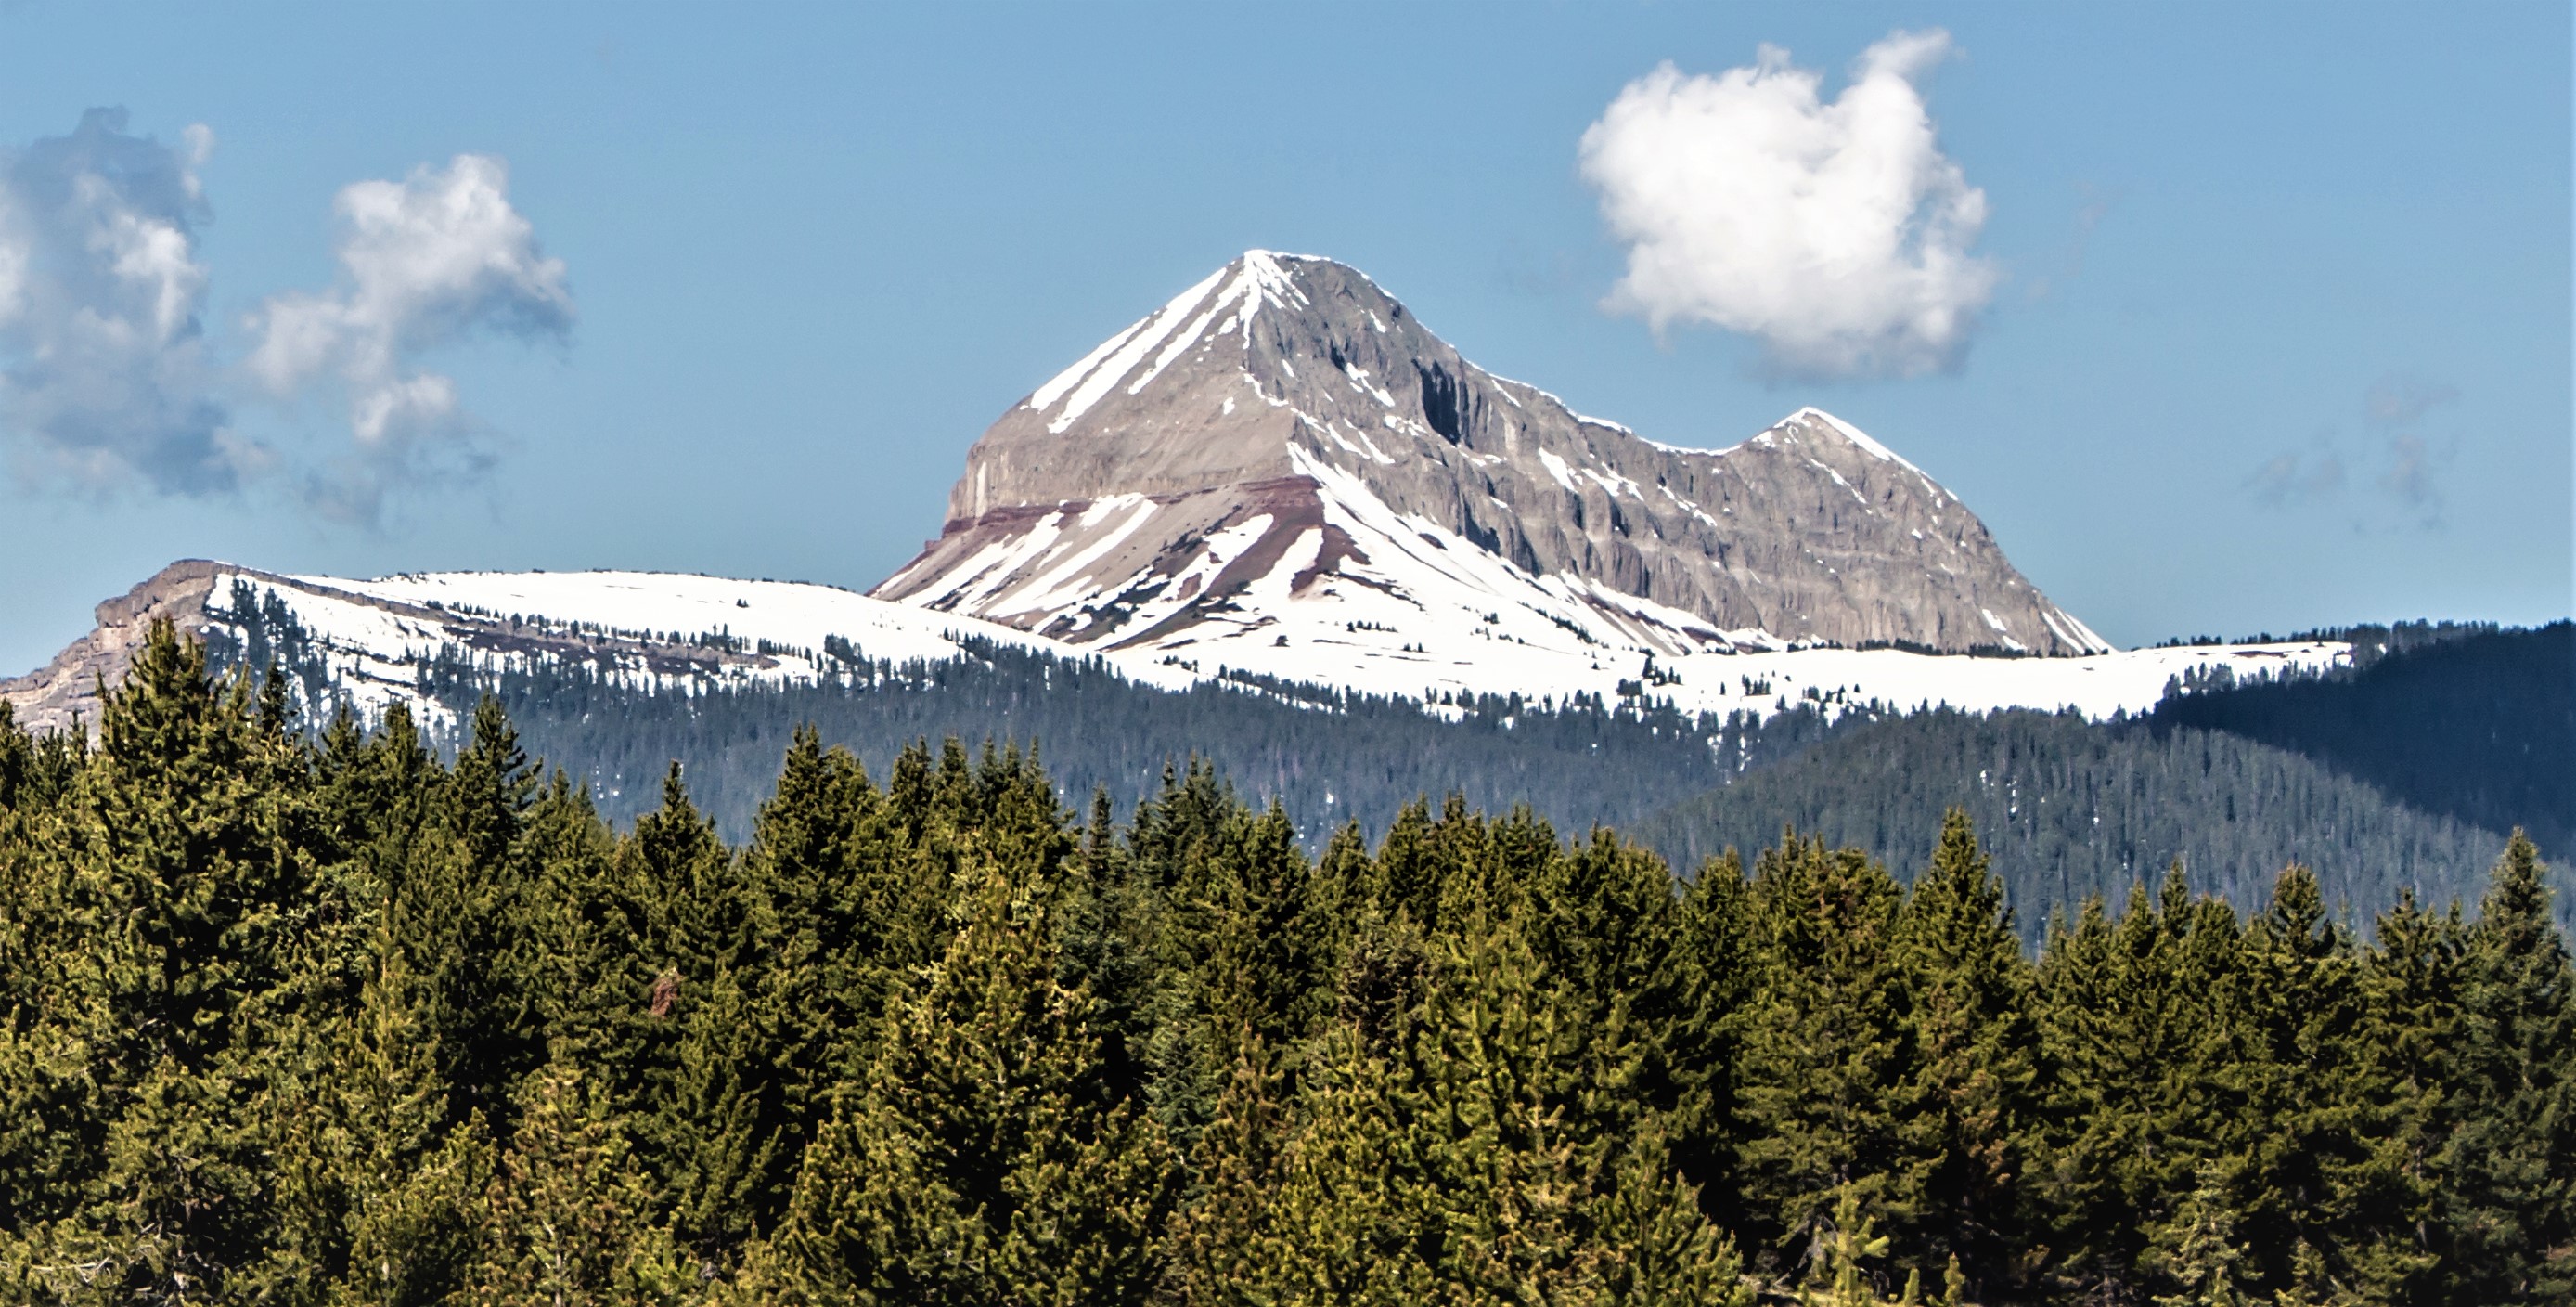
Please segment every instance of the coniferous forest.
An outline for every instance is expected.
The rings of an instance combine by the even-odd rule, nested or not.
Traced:
[[[1560,833],[1529,812],[1410,805],[1372,841],[1350,826],[1309,849],[1281,809],[1247,807],[1210,768],[1178,768],[1140,802],[1068,811],[1039,765],[1017,751],[913,745],[880,774],[799,732],[744,842],[728,845],[673,771],[651,811],[612,827],[586,790],[529,758],[497,702],[477,710],[451,758],[396,711],[376,729],[297,722],[282,680],[223,675],[161,627],[87,738],[27,735],[0,718],[0,1294],[14,1301],[218,1303],[2566,1303],[2576,1290],[2576,994],[2540,851],[2513,836],[2475,902],[2388,902],[2355,928],[2296,864],[2247,908],[2196,891],[2184,866],[2062,918],[2030,949],[1964,813],[1917,867],[1799,837],[1674,872],[1610,830]]]
[[[844,641],[835,653],[848,675],[827,684],[637,684],[627,668],[578,658],[501,661],[451,648],[415,667],[417,693],[437,707],[422,733],[447,754],[486,694],[502,702],[528,750],[569,766],[609,821],[622,826],[658,806],[669,762],[684,761],[694,803],[730,842],[746,841],[794,734],[809,726],[883,775],[906,740],[1014,739],[1040,754],[1060,793],[1076,801],[1105,785],[1121,812],[1159,791],[1166,762],[1195,755],[1286,813],[1302,842],[1317,849],[1354,818],[1373,840],[1416,797],[1454,792],[1493,812],[1524,805],[1564,830],[1611,824],[1686,870],[1729,847],[1752,850],[1776,839],[1783,824],[1881,854],[1905,878],[1937,845],[1948,808],[1970,812],[2028,937],[2093,893],[2115,900],[2180,857],[2199,887],[2252,911],[2289,860],[2311,866],[2341,924],[2361,927],[2404,886],[2426,901],[2475,900],[2495,851],[2518,824],[2555,851],[2576,831],[2576,626],[2563,622],[2532,631],[2402,625],[2314,633],[2353,645],[2354,666],[2314,680],[2178,683],[2150,715],[2092,723],[2072,714],[1923,712],[1784,696],[1774,714],[1687,715],[1649,694],[1548,702],[1489,696],[1425,704],[1235,674],[1176,693],[1127,680],[1107,664],[970,641],[968,657],[930,664],[869,659]],[[299,713],[327,721],[343,692],[319,644],[272,595],[265,605],[242,584],[208,653],[219,669],[283,673]]]

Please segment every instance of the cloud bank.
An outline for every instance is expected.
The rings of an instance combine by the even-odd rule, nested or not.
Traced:
[[[92,109],[69,135],[39,139],[20,151],[0,153],[0,432],[14,433],[19,473],[33,481],[102,493],[138,483],[160,493],[198,495],[229,491],[268,462],[268,451],[233,434],[201,324],[209,273],[197,259],[196,230],[211,215],[196,170],[212,149],[212,133],[192,126],[179,148],[129,133],[123,109]]]
[[[378,513],[388,481],[438,476],[443,463],[460,461],[470,469],[484,462],[478,424],[461,408],[453,378],[418,366],[417,355],[479,332],[522,338],[563,337],[576,318],[562,260],[543,255],[531,224],[508,201],[506,163],[492,156],[458,155],[443,169],[417,168],[402,182],[366,180],[344,187],[334,203],[341,225],[336,251],[341,284],[324,294],[290,293],[270,297],[250,325],[259,340],[248,369],[273,394],[287,397],[323,381],[344,391],[358,457],[309,485],[311,502],[334,516],[371,519]]]
[[[1625,87],[1580,140],[1580,173],[1597,190],[1607,228],[1627,249],[1627,268],[1604,307],[1645,317],[1659,334],[1675,322],[1711,325],[1755,337],[1774,371],[1807,376],[1906,376],[1955,367],[2000,277],[1993,263],[1970,253],[1986,218],[1986,198],[1942,152],[1918,82],[1953,49],[1947,32],[1893,33],[1863,53],[1840,96],[1825,102],[1819,73],[1791,66],[1788,51],[1763,45],[1754,64],[1713,75],[1684,75],[1668,63]]]

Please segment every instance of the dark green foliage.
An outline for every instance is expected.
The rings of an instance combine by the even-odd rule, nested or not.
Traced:
[[[2392,803],[2374,788],[2304,756],[2221,732],[2088,723],[2079,716],[2014,711],[1982,716],[1943,709],[1855,726],[1786,763],[1755,771],[1643,821],[1641,839],[1686,863],[1730,848],[1759,848],[1786,822],[1826,839],[1884,851],[1902,867],[1923,866],[1939,844],[1946,811],[1963,809],[1977,829],[2027,939],[2034,941],[2050,917],[2098,896],[2115,901],[2138,879],[2152,879],[2177,858],[2193,869],[2195,883],[2242,908],[2262,905],[2277,871],[2293,859],[2313,865],[2336,913],[2388,904],[2410,887],[2426,902],[2471,896],[2503,836]]]
[[[1890,1233],[1948,1263],[1984,1300],[2016,1294],[2033,1248],[2025,1223],[2034,1134],[2043,1114],[2042,1087],[2048,1070],[2033,1009],[2033,983],[2003,893],[1964,813],[1950,812],[1928,869],[1915,880],[1896,931],[1893,951],[1906,981],[1914,1073],[1899,1091],[1906,1151],[1926,1159],[1916,1211],[1889,1214]]]
[[[893,752],[882,782],[813,730],[794,732],[746,844],[729,846],[678,768],[663,766],[657,804],[620,830],[560,770],[543,779],[497,704],[477,707],[451,764],[398,712],[371,733],[342,718],[302,735],[274,681],[218,676],[165,626],[107,705],[98,746],[0,727],[0,1300],[69,1303],[1752,1303],[2552,1303],[2576,1293],[2576,985],[2537,848],[2511,839],[2475,912],[2398,897],[2365,935],[2302,867],[2275,873],[2259,913],[2194,894],[2180,872],[2057,920],[2034,959],[1969,813],[1947,812],[1904,882],[1868,853],[1797,836],[1677,882],[1661,859],[1603,828],[1571,842],[1527,806],[1490,817],[1459,796],[1404,805],[1374,847],[1347,823],[1310,857],[1285,806],[1252,807],[1205,761],[1163,767],[1122,824],[1106,791],[1076,818],[1030,753],[916,743]]]
[[[1105,1084],[1090,995],[1059,980],[1049,916],[1055,892],[1043,865],[996,864],[965,874],[956,932],[943,956],[889,1012],[874,1060],[807,1155],[785,1225],[759,1270],[768,1285],[789,1298],[970,1304],[1143,1302],[1158,1278],[1160,1233],[1171,1209],[1176,1163],[1157,1123]]]
[[[2565,1302],[2576,1293],[2576,991],[2564,937],[2551,926],[2549,890],[2534,846],[2517,830],[2468,937],[2460,970],[2459,1017],[2454,1057],[2458,1125],[2437,1155],[2444,1191],[2443,1215],[2467,1300],[2501,1303]]]
[[[2245,909],[2262,903],[2274,873],[2295,856],[2317,868],[2332,904],[2384,904],[2410,884],[2426,902],[2472,895],[2502,831],[2521,823],[2552,849],[2576,820],[2576,628],[2563,623],[2532,632],[2406,626],[2322,634],[2354,642],[2361,670],[2284,683],[2222,676],[2175,687],[2150,718],[2099,724],[2022,713],[1889,715],[1880,705],[1857,705],[1830,723],[1807,701],[1769,719],[1680,715],[1650,696],[1539,702],[1433,696],[1439,716],[1414,703],[1235,673],[1179,694],[1140,687],[1102,663],[968,641],[969,658],[936,664],[874,662],[837,640],[839,682],[786,688],[700,680],[675,693],[638,689],[612,654],[495,672],[479,654],[452,649],[417,666],[419,685],[464,723],[487,693],[497,697],[535,752],[579,761],[605,816],[622,824],[654,807],[669,760],[685,762],[694,800],[728,838],[745,839],[797,729],[810,725],[887,776],[902,740],[1006,737],[1043,741],[1052,773],[1075,800],[1105,786],[1118,810],[1151,797],[1179,758],[1200,756],[1262,806],[1275,801],[1310,847],[1353,819],[1378,833],[1416,796],[1453,792],[1493,812],[1524,804],[1566,830],[1619,824],[1682,866],[1771,839],[1781,823],[1888,853],[1905,874],[1929,857],[1948,807],[1966,808],[1986,839],[2026,937],[2095,893],[2111,898],[2181,856],[2207,888]],[[331,704],[331,678],[288,610],[240,590],[216,665],[280,671],[297,704]]]
[[[2576,841],[2576,623],[2561,621],[2536,630],[2470,631],[2407,648],[2405,627],[2376,641],[2393,649],[2349,673],[2324,678],[2247,681],[2202,693],[2169,695],[2150,717],[2154,726],[2219,731],[2301,753],[2415,807],[2488,831],[2524,826],[2546,848],[2564,848]]]
[[[1763,1250],[1760,1262],[1785,1281],[1801,1279],[1825,1249],[1837,1203],[1848,1193],[1868,1211],[1916,1216],[1929,1159],[1907,1142],[1900,1089],[1916,1075],[1916,1053],[1907,1021],[1907,986],[1894,949],[1903,891],[1884,869],[1857,848],[1833,851],[1791,835],[1759,860],[1752,882],[1751,920],[1757,977],[1753,1001],[1741,1015],[1744,1040],[1736,1072],[1745,1133],[1738,1149],[1751,1226]]]

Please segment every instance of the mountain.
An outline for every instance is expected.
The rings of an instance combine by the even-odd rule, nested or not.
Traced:
[[[1356,693],[1452,714],[1487,698],[1546,707],[1626,701],[1696,715],[1771,717],[1803,703],[1830,718],[1858,706],[2074,709],[2096,718],[2151,708],[2176,677],[2319,670],[2350,656],[2329,640],[2116,652],[2031,586],[1957,497],[1858,429],[1811,407],[1723,452],[1663,447],[1470,364],[1361,273],[1328,260],[1249,252],[1030,393],[974,443],[939,539],[867,596],[830,586],[646,573],[429,573],[354,581],[187,560],[100,608],[100,627],[47,668],[0,686],[23,723],[44,729],[95,716],[94,684],[116,676],[150,616],[167,615],[265,665],[272,630],[299,632],[291,668],[314,711],[342,699],[368,714],[404,700],[435,730],[448,706],[424,689],[434,664],[491,681],[546,665],[577,666],[623,688],[693,693],[737,685],[847,687],[859,665],[958,660],[985,646],[1074,662],[1095,658],[1140,687],[1232,685],[1306,704]]]
[[[2348,660],[2350,645],[2332,640],[2163,647],[2063,658],[1940,655],[1900,649],[1770,648],[1658,654],[1631,629],[1614,638],[1567,620],[1453,631],[1415,617],[1405,628],[1363,627],[1297,651],[1256,641],[1087,646],[973,616],[901,603],[820,584],[643,572],[409,573],[370,579],[286,575],[206,560],[182,560],[97,608],[98,626],[36,672],[0,681],[0,696],[24,726],[44,731],[97,720],[95,685],[119,680],[151,619],[165,617],[256,671],[275,658],[295,679],[307,715],[325,715],[343,699],[366,718],[401,700],[436,735],[457,708],[429,688],[441,676],[489,684],[544,668],[575,668],[628,691],[698,696],[735,686],[853,688],[867,663],[893,667],[976,659],[978,649],[1003,648],[1063,664],[1093,664],[1144,689],[1174,690],[1213,684],[1308,704],[1357,693],[1451,714],[1478,698],[1526,701],[1535,707],[1625,702],[1695,714],[1763,719],[1806,705],[1831,718],[1860,707],[2071,708],[2096,719],[2154,708],[2172,683],[2314,674]]]
[[[1664,657],[1823,645],[2091,656],[2110,647],[2025,580],[1959,498],[1857,428],[1809,407],[1726,451],[1662,446],[1469,363],[1362,273],[1330,260],[1251,251],[1104,343],[1006,412],[971,449],[939,538],[872,593],[907,604],[978,617],[1091,648],[1168,651],[1279,675],[1327,665],[1492,659],[1494,645],[1590,648]]]
[[[2175,677],[2318,670],[2350,655],[2334,640],[2116,652],[2028,583],[1956,495],[1858,429],[1811,407],[1723,452],[1664,447],[1471,365],[1360,272],[1330,261],[1254,251],[1226,266],[1029,394],[974,443],[938,540],[867,596],[830,586],[645,573],[430,573],[353,581],[186,560],[100,608],[100,627],[43,670],[0,685],[23,723],[48,729],[95,716],[94,684],[117,676],[149,617],[166,614],[263,662],[268,628],[305,632],[295,671],[315,707],[342,698],[369,714],[401,699],[434,728],[448,707],[420,687],[433,662],[468,668],[489,680],[551,662],[644,691],[848,683],[857,663],[959,660],[973,644],[1106,664],[1141,687],[1235,684],[1304,702],[1355,693],[1451,712],[1487,697],[1542,706],[1636,700],[1691,714],[1767,718],[1804,703],[1831,717],[1856,706],[2075,709],[2095,718],[2149,709]]]
[[[193,558],[177,562],[97,609],[98,626],[33,674],[0,681],[0,698],[28,730],[49,731],[97,720],[96,686],[121,680],[151,621],[165,619],[214,648],[219,662],[259,672],[273,661],[297,683],[299,706],[312,719],[344,701],[365,720],[402,701],[435,737],[454,723],[457,708],[435,691],[441,675],[497,685],[502,677],[538,669],[577,670],[628,692],[694,695],[742,684],[846,686],[862,659],[891,667],[961,660],[971,641],[1047,651],[1061,647],[1009,628],[892,605],[832,586],[635,572],[403,574],[369,580],[284,575]],[[1147,677],[1147,684],[1183,685],[1186,676]]]

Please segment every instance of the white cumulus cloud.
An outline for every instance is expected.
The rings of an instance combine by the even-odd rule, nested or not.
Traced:
[[[270,458],[266,450],[232,432],[200,325],[209,274],[196,255],[196,231],[209,215],[197,171],[212,149],[212,134],[200,125],[186,130],[184,151],[128,132],[125,110],[103,107],[86,112],[73,132],[0,153],[0,441],[11,446],[21,472],[40,482],[64,482],[96,493],[139,481],[163,493],[202,494],[228,491]]]
[[[1942,151],[1918,82],[1953,49],[1946,31],[1895,32],[1863,53],[1841,94],[1828,102],[1818,72],[1792,66],[1788,51],[1765,45],[1752,66],[1687,76],[1668,63],[1626,86],[1581,138],[1580,165],[1613,236],[1627,248],[1627,270],[1605,303],[1612,311],[1642,315],[1660,333],[1676,322],[1716,326],[1760,340],[1769,365],[1782,372],[1814,376],[1914,375],[1955,365],[2000,278],[1994,263],[1971,252],[1986,218],[1985,196]]]
[[[250,324],[259,341],[248,362],[252,374],[273,393],[290,396],[320,382],[341,387],[361,458],[339,476],[316,481],[313,498],[324,510],[349,518],[373,518],[391,481],[430,474],[441,457],[457,456],[474,465],[476,424],[461,406],[453,378],[417,366],[418,354],[480,331],[523,337],[564,335],[576,317],[563,261],[543,255],[532,225],[509,202],[507,167],[497,158],[465,153],[441,169],[416,167],[404,181],[366,180],[343,187],[334,204],[342,226],[336,251],[343,275],[329,293],[287,293],[269,298]]]

